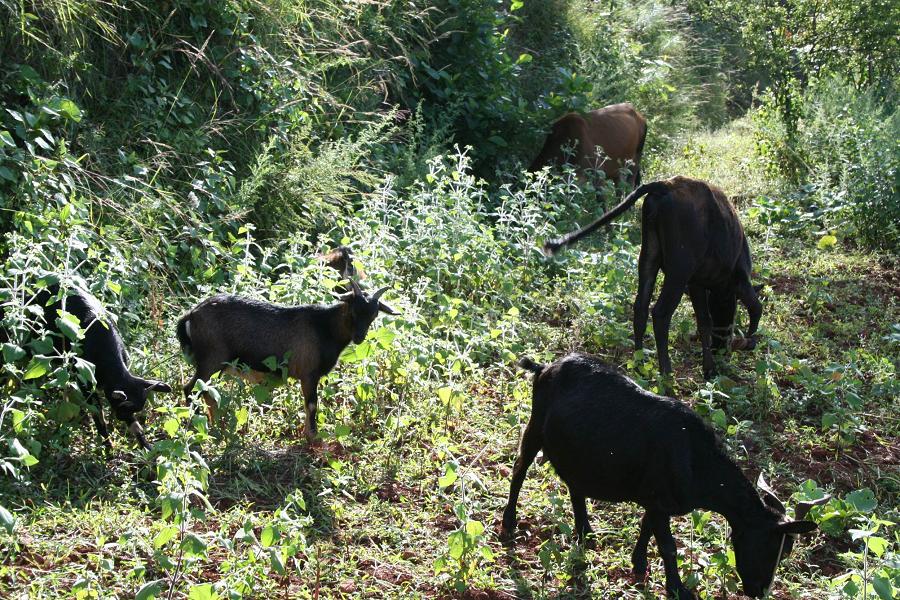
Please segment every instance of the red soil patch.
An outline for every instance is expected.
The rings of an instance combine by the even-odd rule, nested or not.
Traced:
[[[876,479],[878,472],[895,472],[900,466],[900,440],[879,440],[870,430],[857,434],[855,444],[850,447],[838,446],[833,438],[829,440],[818,440],[817,445],[825,441],[828,445],[823,446],[819,445],[804,448],[799,439],[789,440],[772,448],[772,453],[775,460],[789,464],[793,473],[798,477],[804,476],[826,485],[830,484],[841,490],[849,490],[857,488],[861,478],[868,480]]]
[[[360,561],[359,566],[376,579],[396,585],[402,583],[412,581],[413,577],[410,573],[395,565],[370,559]]]
[[[375,493],[378,498],[384,501],[394,503],[400,502],[411,497],[419,496],[419,490],[411,486],[395,481],[387,481],[381,485]]]

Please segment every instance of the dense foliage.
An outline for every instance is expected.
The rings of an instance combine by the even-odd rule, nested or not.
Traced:
[[[521,499],[525,533],[515,546],[503,548],[495,532],[520,429],[530,414],[529,381],[512,366],[521,353],[548,360],[574,348],[600,354],[650,389],[657,385],[655,356],[632,353],[630,318],[640,234],[636,217],[622,217],[610,230],[552,260],[539,253],[540,242],[600,214],[613,201],[611,184],[572,172],[523,174],[551,121],[565,112],[630,100],[650,121],[645,180],[684,173],[722,185],[738,204],[766,296],[762,343],[755,353],[723,358],[723,376],[702,382],[689,305],[680,307],[672,326],[678,394],[712,422],[748,474],[763,470],[792,501],[833,496],[811,514],[823,532],[799,547],[776,580],[785,597],[894,598],[900,589],[897,482],[900,215],[896,3],[676,1],[486,0],[339,2],[328,0],[0,1],[0,468],[0,595],[12,597],[381,597],[619,595],[642,593],[622,575],[639,521],[634,506],[608,506],[591,517],[604,523],[596,551],[572,543],[566,493],[548,466],[534,467]],[[104,303],[128,345],[135,372],[180,386],[190,374],[174,338],[174,322],[192,304],[214,292],[233,292],[284,303],[329,303],[338,277],[315,257],[338,244],[351,244],[368,287],[392,286],[386,297],[403,314],[378,321],[365,342],[348,348],[320,389],[320,445],[301,443],[303,404],[299,389],[218,377],[208,384],[223,406],[215,424],[183,403],[180,394],[153,396],[145,423],[154,450],[143,454],[119,427],[111,454],[98,443],[83,390],[95,380],[93,366],[77,357],[83,324],[63,312],[55,335],[37,325],[32,296],[52,280],[87,288]],[[678,526],[692,545],[678,549],[691,585],[705,598],[737,591],[738,582],[723,520],[698,510]],[[661,578],[656,567],[646,591],[659,592]],[[61,334],[73,343],[65,353],[52,343]]]

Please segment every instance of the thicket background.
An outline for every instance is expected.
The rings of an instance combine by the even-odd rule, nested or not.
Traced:
[[[524,532],[513,547],[502,547],[495,533],[518,437],[530,411],[529,381],[512,366],[521,353],[548,360],[574,348],[601,355],[655,390],[656,356],[632,354],[629,325],[640,236],[636,210],[601,235],[551,260],[537,252],[542,240],[588,220],[614,201],[605,181],[580,182],[571,172],[524,174],[552,120],[564,113],[629,100],[649,118],[645,181],[684,173],[724,187],[741,211],[766,299],[760,348],[725,360],[723,376],[703,383],[689,306],[680,307],[672,333],[679,396],[711,420],[749,476],[761,471],[792,501],[832,494],[833,500],[812,513],[822,532],[804,542],[780,571],[775,597],[898,597],[898,407],[900,196],[900,119],[897,112],[900,4],[891,0],[741,0],[456,0],[422,1],[0,0],[0,296],[8,335],[0,372],[0,594],[9,597],[503,597],[656,597],[663,589],[658,559],[647,587],[634,585],[625,574],[640,512],[632,505],[597,505],[592,516],[600,540],[594,552],[572,543],[567,495],[549,465],[533,467],[519,503]],[[146,420],[154,451],[142,454],[120,430],[112,454],[102,452],[76,382],[93,376],[73,355],[58,356],[24,304],[51,274],[92,290],[116,317],[138,373],[180,386],[191,373],[174,342],[174,320],[201,298],[223,290],[285,303],[329,302],[336,277],[313,257],[340,243],[351,244],[371,286],[392,285],[386,298],[404,314],[378,321],[364,344],[351,347],[320,390],[323,444],[313,450],[303,444],[300,386],[273,388],[223,378],[214,382],[225,416],[212,427],[183,407],[179,394],[154,396]],[[678,523],[682,569],[702,598],[734,594],[738,583],[722,518],[700,511]]]

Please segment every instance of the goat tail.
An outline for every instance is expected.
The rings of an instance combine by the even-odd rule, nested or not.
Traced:
[[[189,322],[190,314],[184,316],[177,322],[176,331],[176,335],[182,351],[185,356],[190,357],[192,354],[192,346],[189,328],[190,330]]]
[[[540,375],[546,367],[546,364],[538,363],[526,356],[522,356],[519,360],[517,364],[520,368],[530,371],[536,375]]]
[[[663,192],[667,190],[665,182],[653,182],[639,186],[620,203],[592,223],[576,231],[554,240],[549,241],[544,244],[544,252],[548,255],[556,254],[560,250],[587,236],[599,228],[611,222],[627,210],[642,197],[647,194]]]

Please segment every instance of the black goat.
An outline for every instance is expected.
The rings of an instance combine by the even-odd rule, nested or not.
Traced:
[[[316,434],[317,386],[320,378],[331,371],[344,348],[351,342],[363,343],[371,324],[381,311],[396,316],[396,311],[379,299],[388,288],[381,288],[370,297],[362,291],[355,280],[350,279],[352,291],[340,296],[340,302],[330,305],[279,306],[256,300],[230,295],[218,295],[203,301],[180,319],[177,325],[177,336],[185,354],[192,358],[197,372],[183,389],[188,400],[197,380],[208,381],[211,376],[236,360],[258,373],[273,373],[265,364],[270,358],[287,361],[287,375],[300,381],[306,407],[306,436],[311,442]],[[210,395],[204,394],[210,418],[214,418],[215,404]]]
[[[128,424],[129,429],[143,448],[150,449],[140,424],[136,419],[135,414],[144,410],[150,391],[171,392],[171,387],[164,383],[135,376],[129,370],[127,352],[119,332],[96,297],[84,290],[77,287],[61,288],[55,284],[38,292],[30,303],[43,308],[44,328],[56,333],[55,344],[57,351],[65,352],[71,343],[60,331],[58,320],[62,309],[76,317],[84,333],[80,346],[80,357],[94,365],[97,389],[102,389],[116,418]],[[97,407],[92,418],[106,447],[111,448],[108,429],[103,413],[102,403],[94,390],[85,390],[85,397]]]
[[[787,521],[784,506],[766,488],[762,499],[735,463],[727,456],[711,428],[682,402],[650,393],[597,359],[583,354],[571,354],[546,367],[524,357],[518,365],[534,373],[532,415],[522,437],[511,480],[509,500],[503,515],[503,530],[508,536],[516,527],[516,502],[528,467],[541,448],[568,487],[574,512],[576,533],[582,538],[591,531],[585,504],[586,497],[615,502],[631,501],[645,508],[639,538],[632,555],[634,574],[642,580],[647,570],[647,547],[651,534],[655,536],[664,562],[667,594],[684,600],[693,596],[682,582],[677,570],[675,542],[669,527],[670,516],[682,515],[699,508],[723,514],[731,527],[737,567],[747,595],[760,598],[771,585],[780,559],[790,553],[796,535],[813,531],[817,525],[808,521]],[[803,504],[796,511],[799,520],[807,513],[811,504]]]
[[[544,251],[553,254],[614,220],[646,194],[642,210],[642,242],[638,265],[638,289],[634,305],[634,344],[636,350],[641,349],[649,315],[649,304],[659,269],[664,271],[665,279],[658,299],[652,310],[654,334],[661,373],[671,374],[671,364],[668,352],[668,333],[672,317],[684,292],[688,291],[693,306],[702,343],[704,377],[708,379],[716,372],[710,348],[725,346],[735,320],[736,303],[739,298],[748,310],[750,321],[746,338],[734,341],[732,349],[753,349],[762,307],[750,278],[752,267],[748,243],[735,209],[721,190],[704,182],[683,176],[642,185],[618,205],[590,225],[545,244]]]

